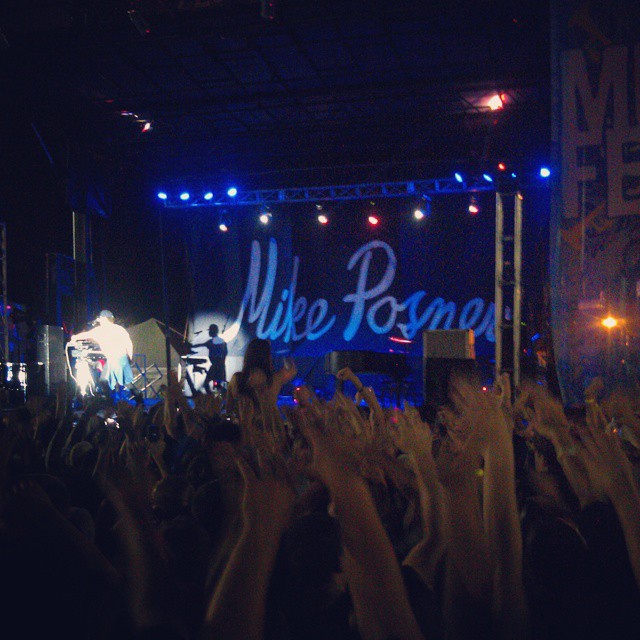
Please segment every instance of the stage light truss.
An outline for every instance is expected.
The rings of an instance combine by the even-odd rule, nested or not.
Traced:
[[[188,201],[180,200],[178,193],[161,200],[166,208],[181,208],[203,206],[244,206],[293,203],[341,201],[375,199],[401,197],[430,196],[440,194],[450,194],[485,191],[495,191],[495,185],[477,180],[460,182],[452,178],[427,179],[397,182],[364,183],[349,185],[302,187],[244,191],[240,189],[235,197],[229,198],[226,188],[213,191],[203,189],[201,197],[194,197],[193,193]],[[213,195],[205,200],[204,194]]]

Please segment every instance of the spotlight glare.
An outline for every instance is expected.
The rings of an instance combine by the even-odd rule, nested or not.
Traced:
[[[420,209],[416,209],[413,214],[415,219],[418,220],[422,220],[425,216],[425,212]]]
[[[237,195],[238,191],[236,187],[230,187],[227,191],[227,195],[230,197],[234,197]]]
[[[208,201],[212,199],[213,198],[213,194],[212,192],[208,192],[204,194],[204,200]]]
[[[550,169],[546,167],[542,167],[539,172],[541,177],[543,178],[547,178],[550,177],[551,173]]]
[[[166,193],[161,191],[162,192],[158,192],[157,197],[162,200],[166,200],[167,198],[168,197]]]
[[[263,225],[267,225],[270,221],[271,217],[271,213],[263,213],[259,216],[259,220]]]
[[[179,197],[182,201],[186,201],[189,200],[190,196],[191,195],[187,192],[182,192]]]
[[[490,183],[493,182],[493,179],[489,174],[485,173],[483,175],[484,180]]]
[[[371,216],[368,216],[368,221],[370,225],[375,226],[379,224],[379,220],[377,216],[373,215],[369,215]]]
[[[506,166],[505,163],[501,162],[498,164],[498,168],[500,171],[504,171],[506,170]]]
[[[329,221],[327,216],[323,214],[321,214],[317,216],[317,218],[318,222],[323,225],[326,225],[328,222]]]
[[[228,230],[228,226],[223,222],[222,221],[219,225],[219,230],[226,233]]]
[[[455,172],[457,173],[454,173],[455,180],[459,183],[461,183],[463,182],[463,178],[461,174],[459,172]]]
[[[477,200],[474,196],[472,196],[469,203],[468,210],[471,215],[475,215],[479,213],[480,209]]]
[[[493,111],[498,110],[503,108],[503,102],[502,97],[498,94],[496,94],[490,98],[487,104],[489,108]]]
[[[601,324],[608,329],[612,329],[618,325],[618,320],[615,318],[609,315],[601,321]]]
[[[152,125],[151,122],[148,121],[143,125],[142,130],[143,133],[146,132],[150,131],[152,129]]]

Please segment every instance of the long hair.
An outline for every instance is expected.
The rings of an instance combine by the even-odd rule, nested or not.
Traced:
[[[239,378],[238,390],[241,394],[245,394],[254,397],[253,389],[250,388],[248,382],[252,369],[259,369],[266,375],[268,387],[272,384],[274,371],[273,367],[270,342],[267,340],[256,338],[249,342],[244,356],[242,369]]]

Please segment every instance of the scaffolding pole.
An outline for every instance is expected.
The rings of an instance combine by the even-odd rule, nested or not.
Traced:
[[[521,320],[522,292],[521,274],[522,266],[522,211],[523,197],[521,193],[507,194],[496,192],[495,262],[495,376],[496,380],[503,373],[510,374],[513,390],[518,389],[520,385]],[[505,307],[505,300],[511,305]]]

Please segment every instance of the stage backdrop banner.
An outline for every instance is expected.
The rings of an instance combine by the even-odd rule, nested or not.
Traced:
[[[226,234],[219,233],[216,216],[194,215],[190,248],[195,313],[189,331],[190,342],[204,344],[211,324],[215,324],[228,347],[227,377],[240,368],[246,343],[253,337],[269,339],[277,356],[291,355],[304,364],[300,379],[322,373],[321,357],[333,350],[405,351],[416,361],[422,357],[422,331],[428,329],[474,329],[478,355],[492,356],[494,339],[493,261],[494,204],[490,195],[483,215],[469,216],[464,198],[448,198],[422,225],[412,218],[409,207],[388,201],[378,207],[381,223],[375,228],[368,226],[360,204],[344,204],[331,212],[331,223],[323,228],[309,212],[293,207],[275,212],[268,228],[255,223],[255,214],[238,211]]]
[[[636,2],[554,2],[554,147],[557,152],[556,167],[561,169],[560,179],[555,182],[552,211],[551,242],[552,327],[559,380],[565,404],[579,406],[584,402],[584,389],[595,376],[606,376],[608,385],[633,383],[638,377],[638,304],[640,289],[640,5]],[[603,327],[602,320],[609,315],[618,319],[618,325],[612,328]]]

